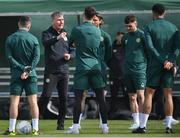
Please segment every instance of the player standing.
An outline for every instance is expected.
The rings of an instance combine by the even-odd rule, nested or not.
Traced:
[[[147,79],[147,84],[145,96],[145,100],[143,108],[143,114],[140,123],[140,127],[132,132],[135,133],[145,133],[148,119],[152,106],[152,99],[156,88],[160,86],[163,90],[165,100],[165,104],[166,126],[166,133],[173,133],[171,124],[172,124],[173,109],[172,90],[174,78],[174,67],[176,64],[176,59],[179,54],[179,50],[180,42],[179,32],[176,26],[170,22],[165,20],[164,18],[165,14],[165,7],[161,4],[155,4],[152,8],[153,18],[154,20],[145,27],[145,36],[148,53],[148,58]]]

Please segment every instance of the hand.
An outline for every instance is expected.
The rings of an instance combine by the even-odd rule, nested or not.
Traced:
[[[174,65],[173,70],[173,75],[175,78],[177,71],[177,69]]]
[[[164,62],[164,69],[170,70],[173,66],[173,63],[167,60]]]
[[[23,72],[21,75],[21,79],[24,80],[26,80],[28,78],[29,74],[28,72]]]
[[[32,66],[25,66],[23,72],[25,72],[30,73],[32,68],[30,67]]]
[[[66,60],[70,60],[70,54],[66,53],[64,55],[64,59]]]
[[[64,39],[64,41],[67,41],[67,36],[66,38],[67,33],[65,32],[63,32],[57,36],[57,40]]]

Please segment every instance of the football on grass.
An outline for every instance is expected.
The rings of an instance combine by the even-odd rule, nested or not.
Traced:
[[[32,128],[31,129],[31,125],[30,122],[23,120],[24,121],[19,121],[17,124],[16,129],[18,134],[29,134],[30,133]]]

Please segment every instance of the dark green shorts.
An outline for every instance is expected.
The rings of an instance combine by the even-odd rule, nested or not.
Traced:
[[[27,80],[22,80],[21,78],[11,79],[10,88],[10,95],[13,95],[20,96],[22,93],[24,89],[27,96],[35,94],[37,94],[38,90],[37,81],[37,77],[33,76],[29,76]]]
[[[130,74],[126,74],[124,75],[124,79],[126,87],[128,93],[136,93],[137,90],[144,90],[146,86],[146,74],[144,73],[140,74],[141,73],[137,74],[132,74],[134,75]]]
[[[87,70],[89,71],[76,71],[74,75],[74,89],[83,90],[88,90],[90,88],[94,89],[101,88],[105,87],[105,83],[103,78],[103,74],[98,70],[93,70],[91,71]]]
[[[174,80],[173,73],[172,71],[162,70],[162,69],[160,70],[156,69],[152,68],[154,69],[148,69],[149,71],[147,73],[147,87],[154,87],[169,88],[173,88],[173,84]]]

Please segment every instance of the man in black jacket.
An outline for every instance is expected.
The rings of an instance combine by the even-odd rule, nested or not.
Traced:
[[[124,47],[121,46],[121,40],[124,34],[123,32],[117,32],[115,39],[112,45],[112,56],[109,63],[108,64],[109,69],[110,69],[109,73],[110,77],[110,89],[111,93],[110,106],[109,116],[111,119],[118,108],[118,94],[121,88],[124,94],[125,88],[123,78],[123,72],[124,54],[125,52]]]
[[[48,103],[54,88],[57,88],[58,93],[59,97],[59,112],[57,124],[57,130],[64,130],[64,123],[66,111],[66,104],[68,85],[69,75],[68,64],[69,60],[74,57],[74,49],[70,48],[68,44],[68,40],[67,33],[64,28],[64,18],[63,14],[57,11],[51,14],[52,22],[52,26],[51,26],[45,31],[43,31],[42,36],[42,42],[44,46],[45,52],[45,63],[44,82],[43,91],[39,101],[40,110],[43,114],[44,109],[46,109]]]

